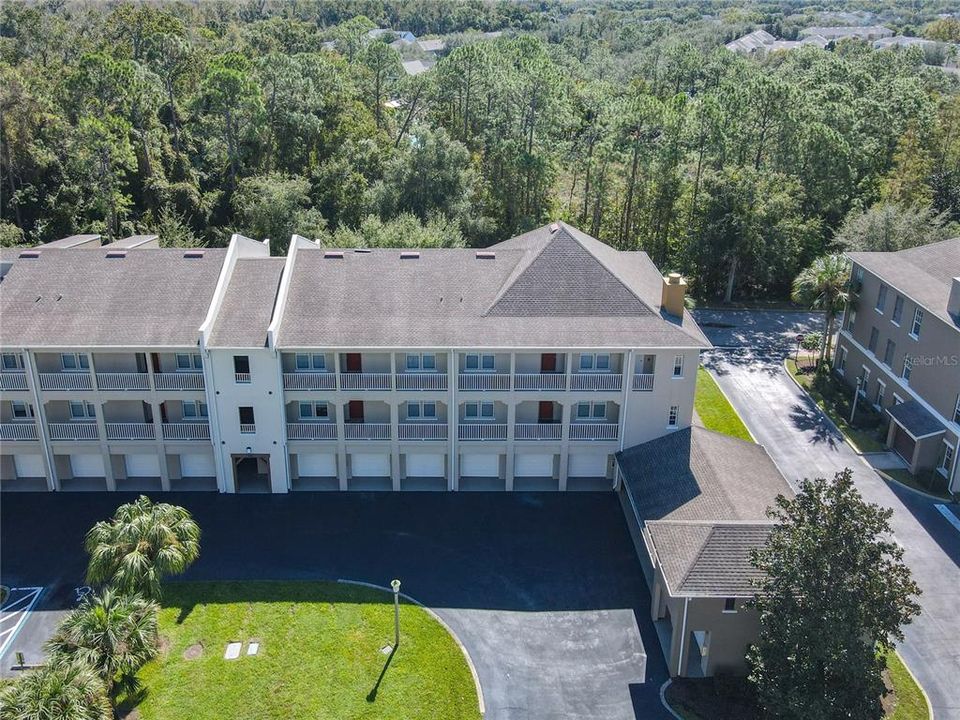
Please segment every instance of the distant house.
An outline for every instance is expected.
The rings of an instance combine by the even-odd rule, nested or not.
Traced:
[[[769,48],[772,44],[776,42],[776,38],[765,30],[760,29],[747,34],[728,43],[724,46],[730,51],[750,54],[758,50],[764,50]]]
[[[407,75],[412,76],[418,75],[431,69],[436,64],[436,60],[407,60],[402,62],[403,68]]]
[[[428,53],[435,54],[444,52],[447,48],[446,42],[442,39],[426,39],[424,40],[418,40],[416,43],[417,47],[422,51]]]
[[[416,43],[417,39],[413,32],[402,30],[394,30],[387,28],[378,28],[368,31],[367,36],[371,39],[377,39],[381,38],[385,35],[393,36],[395,38],[394,42],[398,41],[403,44],[411,44]]]
[[[809,27],[800,31],[800,37],[819,35],[829,41],[836,41],[850,38],[866,40],[875,40],[894,36],[894,32],[884,26],[873,26],[843,26]]]

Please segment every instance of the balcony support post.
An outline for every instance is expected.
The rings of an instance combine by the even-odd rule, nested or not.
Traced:
[[[346,404],[336,404],[334,412],[337,428],[336,463],[339,491],[348,491],[347,458],[345,443],[345,420]],[[338,381],[339,379],[339,353],[335,353],[335,362]]]
[[[399,427],[399,405],[394,402],[389,403],[390,415],[390,446],[391,464],[390,468],[392,489],[395,491],[399,491],[401,487],[400,476]],[[391,353],[391,363],[394,363],[395,354]]]
[[[458,490],[459,485],[459,460],[458,455],[459,439],[458,435],[459,411],[457,396],[459,370],[457,352],[449,349],[447,357],[448,391],[448,405],[447,409],[448,427],[448,435],[447,486],[448,491]]]
[[[56,467],[55,458],[50,445],[49,430],[45,406],[40,397],[39,375],[32,350],[23,349],[22,353],[25,365],[25,371],[29,376],[29,385],[35,409],[35,420],[37,424],[38,438],[42,444],[44,461],[47,472],[47,484],[48,490],[53,491],[61,489]]]
[[[558,486],[560,491],[565,491],[567,488],[570,433],[570,422],[572,418],[572,411],[573,405],[565,402],[561,404],[561,446],[558,473]]]
[[[161,422],[162,415],[159,401],[153,396],[150,402],[151,412],[153,419],[156,443],[156,450],[158,455],[161,486],[161,491],[170,491],[171,487],[169,471],[166,454]],[[153,382],[151,372],[151,388]]]
[[[514,489],[515,455],[515,435],[516,413],[516,402],[510,401],[507,405],[507,437],[504,474],[505,480],[505,491],[511,491]]]

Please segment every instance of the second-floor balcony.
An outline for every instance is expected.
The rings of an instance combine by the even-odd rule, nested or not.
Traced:
[[[341,390],[392,390],[392,373],[345,372],[340,374],[339,378]]]
[[[396,389],[407,391],[445,391],[448,385],[446,373],[432,372],[403,372],[396,375]]]
[[[513,375],[514,383],[514,389],[518,391],[561,391],[566,389],[566,375],[563,373],[518,373]]]
[[[571,390],[578,391],[620,391],[622,388],[622,375],[619,373],[595,372],[593,373],[574,373],[571,377]]]
[[[390,423],[368,423],[364,422],[358,423],[357,422],[344,424],[345,440],[391,440],[391,427]]]
[[[11,441],[38,440],[37,425],[33,422],[19,422],[17,423],[0,423],[0,440]]]
[[[133,422],[113,423],[108,422],[106,425],[106,434],[108,440],[153,440],[157,437],[154,423]]]
[[[398,435],[400,440],[446,440],[448,437],[448,426],[444,423],[425,423],[405,422],[398,425]]]
[[[28,388],[26,376],[25,372],[2,372],[0,375],[0,391],[27,390]]]
[[[176,391],[195,391],[204,390],[205,387],[204,376],[202,372],[163,372],[154,374],[154,381],[157,390]]]
[[[619,424],[615,423],[571,423],[569,437],[571,441],[590,440],[601,440],[614,441],[618,439]]]
[[[507,425],[503,423],[461,423],[458,427],[458,439],[466,441],[493,440],[507,440]]]
[[[84,441],[91,441],[100,439],[97,424],[94,422],[67,422],[65,423],[49,423],[48,427],[51,441],[69,441],[73,440]]]
[[[516,423],[514,427],[514,436],[516,440],[560,440],[562,437],[562,425],[558,423]]]
[[[90,373],[86,372],[57,372],[53,373],[39,373],[40,386],[42,390],[59,391],[69,391],[92,390],[93,386]]]
[[[101,391],[126,390],[135,390],[142,391],[149,390],[149,377],[147,373],[119,373],[115,372],[107,373],[98,373],[96,374],[97,386]]]
[[[635,391],[652,391],[654,387],[654,373],[638,373],[633,375],[632,388]]]
[[[458,386],[459,390],[468,391],[509,391],[511,388],[511,376],[507,373],[468,373],[460,373],[458,379]]]
[[[284,389],[289,390],[336,390],[336,374],[332,372],[285,372],[283,375]]]
[[[302,423],[287,423],[287,438],[290,440],[337,440],[337,427],[335,423],[329,422],[314,422]]]
[[[210,434],[209,424],[206,422],[179,422],[177,423],[166,423],[162,424],[162,433],[165,440],[185,441],[202,440],[210,440]]]

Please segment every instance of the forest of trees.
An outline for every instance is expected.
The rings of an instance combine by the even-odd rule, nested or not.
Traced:
[[[486,245],[560,217],[617,248],[646,250],[661,269],[684,271],[698,297],[785,297],[798,270],[839,245],[892,248],[947,236],[960,219],[960,76],[926,65],[921,50],[875,51],[866,43],[844,42],[828,51],[811,48],[752,59],[726,51],[722,43],[759,26],[793,31],[816,18],[798,2],[731,7],[726,3],[468,2],[360,0],[267,2],[80,3],[57,1],[0,6],[0,244],[39,243],[78,232],[98,232],[109,238],[150,231],[170,245],[223,245],[234,231],[270,240],[273,253],[283,253],[292,232],[338,245]],[[450,47],[432,70],[412,77],[404,73],[390,37],[371,40],[366,32],[378,26],[446,36]],[[949,38],[955,28],[934,2],[903,12],[893,29]],[[496,39],[479,33],[503,29]]]

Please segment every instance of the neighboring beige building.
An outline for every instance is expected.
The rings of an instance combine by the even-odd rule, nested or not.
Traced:
[[[483,249],[332,250],[295,236],[286,258],[270,258],[268,245],[235,235],[227,249],[157,249],[150,238],[136,237],[105,247],[90,238],[1,254],[3,278],[0,288],[0,474],[3,489],[209,489],[223,492],[357,489],[552,490],[613,488],[616,451],[690,426],[700,350],[710,345],[683,305],[685,285],[679,278],[664,278],[643,252],[620,252],[560,222]]]
[[[671,676],[700,677],[723,673],[738,674],[746,671],[745,652],[756,639],[759,626],[757,613],[747,605],[761,576],[750,562],[751,552],[766,542],[772,526],[766,514],[779,495],[790,498],[795,494],[762,446],[694,426],[686,430],[633,447],[617,454],[619,493],[651,590],[651,612]]]
[[[859,386],[862,400],[883,413],[889,421],[887,445],[904,458],[911,472],[933,469],[943,477],[944,487],[960,493],[957,452],[960,435],[960,237],[920,247],[894,252],[851,252],[852,270],[851,293],[838,339],[834,370],[852,388]]]

